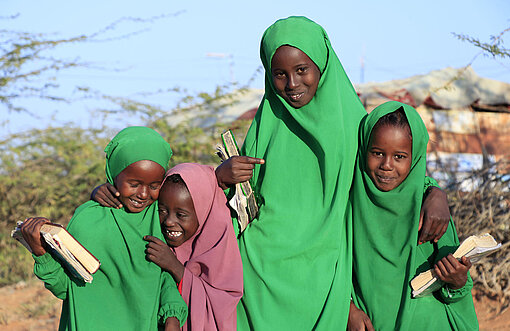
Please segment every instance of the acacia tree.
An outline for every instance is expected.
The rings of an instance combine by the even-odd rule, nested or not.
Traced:
[[[116,40],[125,39],[137,34],[147,31],[147,29],[140,29],[125,33],[116,34],[116,30],[121,23],[130,22],[138,24],[149,24],[158,20],[179,15],[181,11],[147,18],[123,17],[89,35],[84,34],[67,38],[59,38],[55,34],[41,33],[35,33],[5,29],[0,29],[0,102],[8,111],[25,112],[35,115],[27,108],[19,104],[19,101],[25,98],[36,98],[53,101],[64,102],[72,102],[68,96],[63,96],[59,90],[58,73],[69,69],[78,67],[103,70],[115,70],[110,68],[106,69],[92,63],[80,60],[78,56],[74,58],[61,58],[54,55],[57,49],[79,43],[87,43],[110,42]],[[18,15],[7,17],[0,17],[0,20],[16,20]],[[109,36],[112,32],[114,36]]]

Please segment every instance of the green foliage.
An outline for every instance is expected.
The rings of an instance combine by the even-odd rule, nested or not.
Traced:
[[[101,137],[101,130],[86,130],[74,127],[49,128],[42,130],[32,130],[22,134],[12,135],[5,141],[0,141],[0,252],[0,285],[6,284],[24,279],[31,274],[33,262],[27,251],[8,236],[18,220],[33,216],[44,216],[62,225],[67,223],[76,207],[88,200],[92,189],[104,180],[104,161],[103,150],[108,139]]]
[[[491,41],[490,43],[480,41],[479,39],[467,35],[452,33],[458,39],[470,43],[476,47],[481,49],[481,52],[486,55],[489,55],[495,58],[506,58],[510,57],[510,49],[502,47],[503,41],[503,36],[506,32],[510,31],[510,28],[506,28],[508,29],[503,30],[499,35],[490,37]]]

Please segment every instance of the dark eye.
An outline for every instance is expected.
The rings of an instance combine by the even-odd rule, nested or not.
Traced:
[[[157,190],[161,187],[158,185],[151,185],[148,187],[152,190]]]
[[[399,155],[395,155],[395,158],[399,160],[405,159],[406,157],[407,156],[403,155],[397,154]]]
[[[273,73],[273,77],[280,79],[285,77],[285,74],[282,72],[278,71]]]
[[[297,73],[300,74],[306,73],[308,69],[307,67],[300,67],[297,69]]]
[[[131,189],[132,188],[135,188],[139,186],[139,184],[130,184]]]

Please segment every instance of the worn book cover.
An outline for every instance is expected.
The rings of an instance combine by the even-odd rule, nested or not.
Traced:
[[[91,283],[93,279],[92,274],[96,272],[100,266],[99,260],[87,250],[64,228],[58,224],[50,223],[44,224],[41,228],[41,234],[48,245],[50,249],[50,254],[63,262],[68,270],[76,277],[86,282]],[[23,237],[20,230],[23,222],[18,222],[16,228],[12,231],[11,236],[25,246],[31,252],[33,252]]]
[[[470,259],[473,264],[501,247],[501,243],[498,244],[490,234],[486,233],[481,235],[474,235],[465,239],[453,254],[455,258],[459,259],[464,256]],[[442,287],[444,284],[441,280],[437,278],[433,268],[421,273],[411,281],[411,286],[413,290],[412,297],[420,297],[428,295]]]

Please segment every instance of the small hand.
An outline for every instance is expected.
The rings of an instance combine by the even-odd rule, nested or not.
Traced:
[[[347,331],[358,331],[358,330],[362,331],[366,330],[371,331],[375,331],[375,330],[371,322],[369,317],[363,311],[356,307],[354,303],[351,301],[348,319]]]
[[[99,186],[94,189],[91,195],[91,199],[101,204],[102,206],[114,208],[118,209],[123,207],[122,203],[118,199],[120,194],[115,187],[109,183],[106,183]]]
[[[176,282],[180,282],[184,274],[184,266],[177,258],[166,243],[159,239],[153,236],[144,236],[144,240],[148,241],[145,252],[146,254],[146,258],[158,265],[161,268],[171,274]]]
[[[180,330],[180,326],[179,321],[176,317],[168,317],[165,323],[165,331],[178,331]]]
[[[51,223],[51,221],[45,218],[41,217],[37,217],[33,218],[27,218],[23,223],[21,230],[22,235],[25,240],[31,248],[34,255],[39,256],[43,256],[46,252],[46,244],[40,233],[40,229],[42,225],[47,223]]]
[[[234,156],[221,163],[215,170],[218,183],[221,188],[224,189],[235,184],[247,181],[251,178],[253,174],[253,170],[256,164],[264,164],[265,161],[262,159],[245,156]]]
[[[419,224],[419,235],[418,244],[421,244],[425,242],[432,241],[437,242],[447,230],[450,219],[450,213],[446,194],[440,189],[436,187],[431,187],[424,201],[421,208]]]
[[[457,260],[451,253],[449,255],[441,259],[434,267],[435,272],[438,277],[443,281],[449,284],[449,287],[454,290],[462,288],[467,282],[467,273],[471,266],[472,265],[469,259],[470,258],[462,257],[461,261]]]

